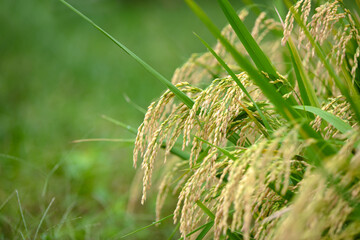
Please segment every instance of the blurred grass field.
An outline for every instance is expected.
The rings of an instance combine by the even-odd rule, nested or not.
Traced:
[[[0,4],[0,170],[1,177],[0,200],[0,239],[33,239],[37,233],[38,239],[114,239],[154,221],[154,196],[150,197],[146,205],[141,207],[139,199],[132,203],[132,209],[128,209],[129,191],[136,171],[132,166],[132,145],[113,142],[99,142],[71,143],[75,139],[98,138],[135,138],[131,134],[102,118],[103,114],[138,128],[143,118],[143,114],[125,101],[124,94],[144,109],[165,88],[107,39],[56,0],[3,0]],[[181,0],[157,1],[84,0],[70,2],[80,9],[168,78],[193,52],[201,52],[205,49],[192,33],[193,31],[211,40],[207,31]],[[153,227],[129,237],[128,239],[146,239],[150,236],[156,239],[163,239],[170,235],[172,221],[168,220],[163,226]],[[225,22],[215,2],[207,2],[204,6],[221,27]],[[48,206],[54,197],[54,202]]]

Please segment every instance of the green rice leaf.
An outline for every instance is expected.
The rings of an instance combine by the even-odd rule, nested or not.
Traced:
[[[296,76],[300,92],[301,97],[305,105],[309,105],[317,107],[320,107],[315,91],[306,72],[304,68],[299,54],[291,38],[289,38],[287,44],[289,50],[291,55],[292,62]]]
[[[196,240],[200,240],[204,238],[209,231],[210,231],[214,224],[213,220],[212,222],[211,222],[207,224],[206,225],[204,228],[199,234],[196,239]]]
[[[126,100],[126,102],[132,105],[135,109],[144,114],[146,114],[147,110],[143,108],[133,101],[127,96],[128,95],[124,93],[123,95],[125,100]]]
[[[235,11],[227,0],[218,0],[219,3],[225,15],[233,29],[252,59],[259,70],[266,72],[271,76],[271,75],[275,77],[278,76],[275,69],[268,58],[263,52],[247,29],[244,23],[240,19]]]
[[[170,154],[171,153],[176,156],[180,158],[181,159],[186,160],[190,159],[190,154],[187,152],[181,150],[181,149],[174,147],[170,150]],[[161,146],[161,148],[166,148],[166,144],[165,141],[164,141]]]
[[[212,147],[216,148],[217,149],[225,155],[229,157],[230,159],[234,160],[238,159],[236,157],[226,150],[213,144],[212,144],[209,142],[197,136],[193,136],[196,138]]]
[[[343,120],[332,114],[319,108],[311,106],[292,106],[295,108],[301,110],[306,110],[304,111],[310,112],[321,117],[321,118],[325,120],[332,125],[341,132],[344,133],[345,133],[354,129],[347,123],[343,121]]]
[[[89,139],[83,139],[73,140],[72,143],[76,143],[91,142],[116,142],[132,144],[135,142],[135,139],[119,139],[103,138],[93,138]]]
[[[196,203],[204,212],[206,214],[213,220],[215,219],[215,215],[199,200],[197,200]]]
[[[168,238],[168,240],[174,239],[173,238],[178,231],[180,226],[180,222],[178,222],[176,226],[173,230],[171,234]]]
[[[137,135],[137,129],[136,129],[131,126],[119,121],[105,115],[102,115],[102,118],[111,122],[127,130],[131,133]],[[169,151],[173,154],[184,160],[188,160],[190,158],[190,154],[179,149],[175,147],[174,147]],[[161,146],[162,148],[166,148],[166,144],[165,141],[164,141]],[[117,139],[107,140],[105,138],[105,142],[106,141],[117,141]],[[104,140],[104,139],[96,139],[92,141],[99,140]],[[83,142],[85,141],[81,141],[77,140],[76,142]],[[132,141],[132,143],[134,142],[136,141]],[[89,140],[88,138],[87,140]],[[92,140],[91,138],[90,140]],[[121,140],[120,141],[121,143]]]
[[[230,228],[229,230],[228,228],[226,233],[229,238],[229,239],[234,240],[242,240],[245,238],[241,235],[243,234],[241,234],[237,232],[238,233],[231,232]],[[251,240],[255,239],[251,237],[250,237]]]
[[[199,231],[204,228],[205,228],[209,225],[212,225],[213,227],[214,221],[211,221],[199,227],[192,231],[188,234],[185,236],[188,237]],[[184,238],[182,237],[180,238],[179,239],[179,240],[183,240]]]
[[[170,214],[172,215],[169,215],[163,218],[158,221],[154,222],[153,223],[146,226],[138,229],[127,234],[120,237],[120,238],[124,238],[134,234],[141,231],[153,226],[166,220],[174,216],[174,214]]]
[[[236,34],[251,58],[254,62],[257,68],[260,72],[264,72],[268,74],[271,80],[275,80],[280,78],[275,68],[252,36],[231,5],[228,0],[218,0],[219,3],[225,15]],[[275,86],[279,91],[282,95],[289,93],[290,89],[282,83],[276,83]],[[288,101],[293,105],[297,104],[294,98],[291,94],[287,101]]]
[[[134,53],[124,45],[117,40],[89,18],[82,13],[64,0],[58,0],[61,2],[66,6],[85,20],[107,37],[125,52],[141,65],[150,73],[163,84],[171,91],[175,94],[175,96],[187,106],[191,109],[194,103],[192,99],[191,99],[185,94],[181,91],[162,75],[153,68]]]
[[[135,134],[136,136],[137,132],[137,129],[136,129],[131,126],[119,121],[105,115],[102,115],[102,118],[119,126],[127,130],[131,133]]]

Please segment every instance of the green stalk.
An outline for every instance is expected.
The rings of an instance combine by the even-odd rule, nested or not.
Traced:
[[[203,211],[205,213],[213,220],[215,220],[215,215],[210,211],[212,210],[210,210],[199,200],[197,200],[196,203]]]
[[[196,239],[197,240],[202,240],[211,229],[213,227],[214,223],[215,222],[209,222],[211,223],[207,224],[206,225],[204,228],[199,234]]]
[[[66,6],[85,20],[107,37],[125,52],[141,65],[150,73],[163,84],[172,92],[176,95],[175,96],[187,106],[191,109],[194,104],[193,100],[191,99],[181,91],[162,75],[153,68],[134,53],[123,44],[121,43],[103,29],[95,23],[85,15],[68,3],[64,0],[58,0],[61,2]]]
[[[102,116],[102,117],[107,120],[127,130],[131,133],[137,135],[137,129],[134,128],[129,125],[126,124],[112,118],[105,115]],[[188,160],[190,158],[190,154],[179,149],[175,147],[174,147],[169,151],[173,154],[184,160]],[[166,148],[166,144],[165,141],[164,141],[161,146],[162,148]]]
[[[141,231],[153,226],[159,223],[161,223],[166,220],[174,216],[174,214],[170,214],[172,215],[169,215],[163,218],[158,221],[154,222],[153,223],[146,226],[138,229],[127,234],[120,237],[120,238],[124,238],[134,234]]]
[[[259,70],[267,73],[271,76],[277,77],[277,73],[274,67],[268,58],[263,52],[256,42],[247,29],[245,25],[240,19],[235,11],[227,0],[218,0],[220,6],[233,29],[245,48],[249,55],[252,59]]]
[[[311,82],[302,64],[302,62],[299,54],[291,38],[289,38],[287,42],[287,46],[291,55],[291,57],[296,76],[300,92],[301,97],[305,105],[310,105],[316,107],[320,107],[320,105]]]
[[[264,72],[268,74],[271,80],[275,80],[280,78],[280,77],[275,68],[272,64],[269,59],[266,55],[262,50],[237,14],[231,5],[228,0],[218,0],[219,3],[225,15],[236,34],[246,50],[260,72]],[[281,83],[276,83],[275,86],[279,91],[282,95],[286,94],[290,91],[287,86]],[[286,100],[292,105],[297,104],[293,95],[292,95]]]
[[[188,237],[199,231],[204,228],[208,227],[209,225],[213,226],[214,222],[215,221],[211,221],[203,225],[192,231],[188,234],[185,236]],[[185,238],[181,238],[178,240],[182,240]]]

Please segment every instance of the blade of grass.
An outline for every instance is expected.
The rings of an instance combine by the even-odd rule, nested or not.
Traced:
[[[46,174],[43,170],[36,166],[31,161],[27,161],[27,159],[23,159],[18,157],[6,154],[0,153],[0,158],[3,158],[18,162],[24,166],[26,165],[26,168],[30,168],[37,171],[37,172],[42,175],[38,175],[38,177],[41,176],[45,176]]]
[[[134,234],[141,231],[153,226],[166,220],[172,217],[173,217],[174,214],[170,214],[172,215],[169,215],[163,218],[158,221],[154,222],[153,223],[141,228],[127,234],[120,237],[120,238],[124,238]]]
[[[343,120],[332,114],[319,108],[311,106],[292,106],[295,108],[300,110],[304,110],[312,113],[319,116],[325,120],[332,125],[341,132],[344,133],[345,133],[354,129],[347,123],[343,121]]]
[[[199,200],[197,200],[196,203],[204,212],[205,213],[213,220],[215,220],[215,216],[203,203]]]
[[[206,41],[202,39],[199,35],[195,34],[199,39],[206,47],[212,54],[227,72],[230,75],[240,88],[250,100],[253,104],[257,110],[264,124],[264,125],[268,131],[272,132],[273,130],[265,117],[263,113],[259,107],[253,99],[247,90],[236,75],[224,61],[211,47]]]
[[[114,119],[105,115],[102,115],[102,118],[119,126],[127,130],[131,133],[135,134],[136,136],[137,132],[137,129],[136,129],[131,126]]]
[[[89,142],[115,142],[130,143],[134,143],[135,141],[135,139],[117,139],[101,138],[95,138],[93,139],[80,139],[72,141],[72,143],[76,143]]]
[[[37,238],[38,233],[43,222],[51,206],[55,200],[55,197],[53,198],[52,199],[45,211],[41,219],[37,228],[34,236],[34,240],[38,239]]]
[[[228,229],[227,228],[227,232],[226,232],[229,238],[229,239],[236,240],[242,240],[245,238],[239,233],[235,233],[230,231],[232,230]],[[254,238],[252,237],[249,238],[252,240],[254,240]]]
[[[114,119],[110,117],[104,115],[101,117],[123,128],[136,135],[137,135],[137,129],[136,129],[131,126]],[[169,151],[173,154],[179,157],[184,160],[188,160],[190,158],[190,154],[179,149],[175,147],[174,147]],[[163,148],[165,148],[166,147],[166,143],[164,141],[161,146]]]
[[[2,203],[0,207],[0,212],[2,209],[14,195],[16,192],[15,191],[11,193],[6,200]]]
[[[146,109],[143,108],[134,102],[129,98],[129,96],[124,93],[123,92],[124,99],[125,99],[127,103],[131,104],[135,109],[144,114],[146,114],[147,110],[146,112]]]
[[[320,105],[310,80],[304,68],[301,60],[300,55],[295,46],[291,38],[292,37],[289,37],[287,42],[287,46],[289,50],[293,67],[294,69],[298,84],[300,93],[300,95],[302,99],[303,104],[307,105],[311,105],[316,107],[320,107]],[[284,23],[280,14],[277,8],[275,8],[277,14],[283,27],[284,27]]]
[[[171,240],[174,236],[178,230],[180,226],[180,222],[179,221],[169,237],[168,240]]]
[[[23,240],[27,240],[26,239],[21,231],[19,231],[20,234]]]
[[[213,227],[214,223],[215,222],[209,222],[211,223],[206,225],[208,226],[205,226],[205,227],[199,234],[196,239],[197,240],[202,240],[211,229]]]
[[[47,189],[50,179],[54,173],[55,173],[62,163],[63,160],[59,160],[61,161],[57,162],[47,175],[45,180],[42,192],[42,197],[44,197],[46,193]]]
[[[280,78],[275,68],[272,64],[269,59],[266,55],[262,50],[237,14],[231,5],[228,0],[217,0],[224,13],[226,17],[239,39],[242,43],[251,58],[254,62],[260,72],[264,72],[268,74],[271,80],[281,79]],[[289,93],[290,89],[282,83],[276,83],[275,86],[279,91],[282,95]],[[297,104],[296,103],[295,99],[291,94],[288,99],[288,101],[293,105]]]
[[[24,216],[22,207],[19,195],[17,188],[15,191],[17,198],[20,212],[21,216],[26,232],[26,234],[28,234],[28,230],[25,218]]]
[[[209,225],[213,224],[214,222],[215,221],[211,221],[203,225],[192,231],[188,234],[187,233],[186,237],[189,237],[195,233],[208,226]],[[179,239],[179,240],[183,240],[184,238],[182,237],[180,238]]]
[[[153,68],[134,53],[124,45],[117,40],[111,35],[99,26],[89,18],[74,7],[64,0],[58,0],[61,2],[66,6],[85,20],[98,30],[107,37],[125,52],[141,65],[151,74],[163,84],[171,91],[175,94],[175,96],[187,106],[191,109],[194,103],[186,94],[185,94],[176,87],[168,80],[162,75]]]
[[[176,156],[184,160],[189,160],[190,158],[190,154],[187,152],[183,151],[179,148],[174,147],[170,150],[170,154],[171,153]],[[163,144],[162,143],[161,148],[165,149],[166,148],[166,144],[164,141]]]
[[[309,78],[302,64],[302,62],[299,54],[291,38],[289,38],[287,44],[287,46],[290,52],[291,57],[297,80],[300,92],[300,95],[305,105],[310,105],[316,107],[320,107],[320,105],[316,95]]]
[[[238,159],[236,157],[226,150],[213,144],[212,144],[209,142],[197,136],[194,136],[194,137],[210,146],[215,148],[217,149],[225,155],[229,157],[230,159],[234,160]]]
[[[67,219],[69,215],[75,206],[76,204],[77,203],[73,202],[67,207],[65,212],[61,218],[60,222],[56,225],[52,227],[55,228],[56,228],[55,232],[59,232],[61,231],[63,226],[65,222],[74,220],[72,219],[67,220],[69,219]]]
[[[235,11],[227,0],[217,0],[224,13],[226,17],[239,39],[242,43],[249,55],[252,59],[259,70],[266,72],[270,75],[277,76],[277,73],[275,69],[268,58],[263,52],[256,42],[247,29],[245,25],[240,19]]]
[[[203,203],[199,200],[197,200],[196,203],[204,212],[206,214],[213,220],[215,220],[215,216]],[[232,240],[238,239],[238,237],[228,229],[227,231],[227,235],[229,238],[230,239],[234,239]]]

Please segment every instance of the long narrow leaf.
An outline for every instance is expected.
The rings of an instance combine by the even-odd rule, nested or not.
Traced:
[[[269,59],[266,55],[261,49],[260,47],[252,36],[231,5],[228,0],[218,0],[219,3],[225,15],[229,22],[239,39],[242,43],[249,55],[254,62],[260,72],[266,72],[272,80],[280,79],[275,67],[271,63]],[[286,94],[290,92],[287,86],[281,83],[276,83],[275,86],[279,90],[281,94]],[[294,98],[291,94],[287,100],[293,105],[297,104]]]
[[[319,108],[311,106],[292,106],[295,108],[300,110],[304,110],[312,113],[319,116],[325,120],[332,125],[341,132],[344,133],[345,133],[354,129],[347,123],[343,121],[343,120],[332,114]]]
[[[119,121],[105,115],[102,115],[102,118],[119,126],[127,130],[131,133],[136,135],[137,133],[137,129],[136,129],[131,126]]]
[[[158,221],[154,222],[153,223],[146,226],[138,229],[127,234],[120,237],[120,238],[124,238],[134,234],[141,231],[153,226],[166,220],[174,216],[174,214],[170,214],[172,215],[169,215],[163,218]]]
[[[213,220],[215,219],[215,215],[199,200],[197,200],[196,203],[204,212],[206,214]],[[230,231],[230,229],[227,229],[227,234],[230,240],[231,239],[238,239],[235,234]],[[211,225],[210,229],[212,227]]]
[[[275,69],[268,58],[263,52],[256,42],[247,29],[245,25],[240,19],[235,11],[227,0],[218,0],[219,3],[225,15],[233,29],[252,59],[260,71],[264,71],[271,75],[276,76],[277,74]]]
[[[205,213],[213,220],[215,219],[215,215],[199,200],[197,200],[196,203],[204,212]]]
[[[194,102],[186,95],[176,87],[168,80],[162,75],[153,68],[134,53],[124,45],[117,40],[103,29],[95,23],[89,18],[71,5],[64,0],[58,0],[61,2],[70,9],[81,17],[88,22],[107,37],[112,41],[126,53],[129,55],[141,65],[150,73],[156,78],[178,97],[182,102],[190,108],[192,108]]]
[[[135,141],[135,139],[118,139],[102,138],[92,138],[90,139],[83,139],[73,140],[72,143],[76,143],[91,142],[115,142],[126,143],[133,144]]]
[[[207,224],[206,224],[205,228],[200,232],[196,239],[197,240],[202,240],[211,229],[213,227],[214,223],[215,222],[211,222]]]
[[[34,240],[36,240],[41,226],[50,208],[55,200],[55,197],[53,197],[51,201],[45,211],[41,219],[37,228],[34,236]]]
[[[178,231],[180,226],[180,222],[179,221],[173,230],[171,234],[168,238],[167,240],[169,240],[173,239],[173,238]]]
[[[226,150],[213,144],[212,144],[209,142],[197,136],[193,136],[196,138],[212,147],[216,148],[217,149],[225,155],[229,157],[230,159],[234,160],[238,159],[236,157]]]
[[[195,233],[208,226],[209,225],[213,225],[214,223],[214,221],[211,221],[197,228],[186,235],[186,237],[189,237]],[[184,238],[182,237],[180,238],[179,239],[179,240],[183,240]]]
[[[119,121],[105,115],[104,115],[101,117],[123,128],[127,130],[131,133],[136,135],[137,133],[137,129],[136,129],[131,126]],[[179,149],[175,147],[174,147],[169,151],[173,154],[184,160],[188,160],[190,158],[190,154]],[[165,141],[164,141],[161,146],[162,148],[166,148],[166,144]],[[78,142],[80,141],[75,141]]]
[[[289,38],[287,44],[289,50],[291,55],[293,65],[297,79],[301,97],[305,105],[309,105],[317,107],[321,106],[320,105],[312,85],[308,76],[302,64],[302,62],[299,54],[291,38]]]

